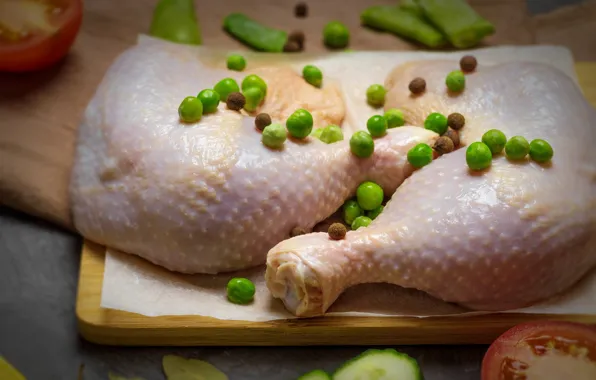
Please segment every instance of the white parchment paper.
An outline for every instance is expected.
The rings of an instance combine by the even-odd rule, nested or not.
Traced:
[[[271,298],[264,281],[264,267],[224,275],[186,275],[170,272],[135,256],[107,249],[101,307],[122,310],[149,316],[174,315],[197,315],[232,320],[260,321],[293,318],[285,309],[280,301]],[[383,83],[387,74],[397,65],[410,61],[429,59],[452,59],[455,67],[462,52],[437,53],[423,52],[355,52],[313,56],[308,54],[272,55],[243,52],[247,60],[279,60],[292,65],[298,70],[307,62],[319,66],[327,76],[339,84],[345,95],[347,112],[346,124],[348,135],[355,128],[349,126],[366,126],[366,120],[376,111],[366,106],[365,95],[366,87],[372,83]],[[328,315],[435,316],[458,316],[476,314],[458,306],[440,301],[418,291],[387,284],[365,284],[348,289],[330,309]],[[549,46],[487,48],[470,52],[476,56],[482,64],[493,64],[512,61],[528,61],[552,65],[565,72],[577,82],[572,57],[567,49]],[[567,292],[540,304],[514,311],[522,313],[572,314],[596,314],[596,269]],[[226,300],[225,288],[229,279],[238,276],[250,278],[256,285],[257,291],[254,303],[243,306],[233,304]],[[224,62],[225,52],[202,47],[179,47],[183,49],[196,49],[197,56],[206,61]],[[138,44],[163,43],[142,35]],[[341,77],[332,75],[341,72]]]

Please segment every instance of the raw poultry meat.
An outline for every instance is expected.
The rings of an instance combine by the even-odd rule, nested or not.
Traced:
[[[280,243],[269,251],[267,262],[267,284],[274,297],[282,299],[288,309],[298,316],[322,315],[346,288],[359,283],[384,282],[422,290],[442,300],[481,310],[503,310],[522,307],[564,291],[596,265],[596,160],[592,147],[596,139],[596,112],[585,100],[573,81],[563,73],[551,67],[528,63],[512,63],[489,66],[480,65],[475,73],[468,75],[465,92],[457,96],[446,92],[445,75],[456,68],[454,62],[430,61],[412,63],[396,68],[385,82],[388,89],[386,107],[402,107],[410,124],[421,125],[430,112],[459,112],[467,118],[461,136],[463,145],[479,140],[484,132],[493,128],[501,129],[508,136],[521,135],[528,139],[543,138],[551,143],[556,153],[551,164],[540,165],[532,161],[512,162],[501,155],[494,158],[491,169],[481,172],[470,172],[466,164],[465,148],[443,156],[413,174],[396,191],[382,213],[368,227],[349,232],[344,240],[334,241],[325,233],[316,233],[295,237]],[[427,92],[420,96],[410,96],[407,83],[415,77],[426,78]]]
[[[140,44],[123,53],[110,68],[86,110],[80,129],[76,160],[71,182],[71,199],[75,226],[83,236],[104,245],[141,256],[171,270],[188,273],[214,273],[237,270],[265,263],[268,250],[289,236],[294,227],[310,231],[315,224],[331,215],[356,188],[362,180],[371,179],[382,185],[387,192],[392,192],[413,171],[404,158],[408,149],[420,142],[434,143],[437,134],[415,127],[394,130],[377,143],[375,157],[361,161],[350,153],[348,141],[327,145],[313,138],[300,142],[288,140],[281,151],[268,149],[261,142],[261,136],[254,126],[254,117],[225,109],[223,102],[216,113],[205,115],[196,125],[184,125],[179,120],[177,109],[181,100],[230,76],[240,80],[250,72],[236,73],[214,67],[202,61],[196,50],[164,43],[158,44]],[[332,85],[316,90],[292,70],[279,66],[251,68],[269,84],[262,110],[270,113],[274,121],[282,122],[298,108],[305,107],[311,111],[318,127],[331,123],[340,124],[345,111],[338,89]]]

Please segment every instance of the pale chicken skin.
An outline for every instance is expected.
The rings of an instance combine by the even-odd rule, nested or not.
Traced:
[[[371,159],[361,160],[351,154],[347,140],[328,145],[309,137],[303,141],[287,140],[282,151],[264,147],[251,115],[227,110],[222,102],[217,113],[204,115],[199,123],[185,124],[179,121],[178,106],[183,99],[213,85],[225,77],[234,77],[239,81],[253,71],[238,73],[203,66],[194,52],[172,44],[141,44],[122,54],[110,68],[86,110],[81,126],[71,184],[71,200],[75,226],[86,238],[113,248],[137,255],[171,270],[187,273],[217,273],[242,269],[265,263],[268,250],[289,236],[294,228],[310,231],[316,223],[328,217],[353,193],[360,182],[369,179],[380,183],[387,192],[393,192],[412,171],[405,158],[407,151],[419,142],[433,143],[438,137],[435,133],[413,127],[399,128],[376,142],[376,153]],[[282,122],[296,109],[304,107],[313,113],[316,127],[342,123],[345,110],[339,91],[331,86],[317,89],[306,83],[299,75],[284,68],[261,68],[255,70],[268,84],[267,97],[261,109],[271,113],[273,119]]]
[[[274,297],[280,298],[291,312],[299,316],[322,315],[346,288],[359,283],[384,282],[421,290],[443,300],[479,310],[504,310],[526,306],[566,290],[596,265],[596,160],[592,147],[596,139],[596,112],[586,101],[572,80],[563,73],[551,67],[526,63],[503,64],[491,67],[480,65],[475,73],[467,75],[466,91],[458,95],[446,93],[445,76],[457,67],[457,62],[430,61],[413,63],[393,70],[386,83],[388,90],[386,108],[403,108],[408,124],[421,125],[430,112],[458,112],[466,116],[466,124],[460,136],[464,146],[480,140],[483,133],[492,128],[500,129],[509,138],[519,134],[529,140],[541,138],[550,142],[555,152],[551,163],[541,165],[528,159],[521,162],[510,161],[502,155],[496,156],[488,170],[473,173],[466,165],[465,147],[437,159],[408,178],[396,191],[382,213],[368,227],[348,232],[344,240],[333,241],[324,233],[315,233],[283,241],[269,251],[267,262],[267,284]],[[408,82],[415,77],[426,78],[428,91],[420,96],[412,96],[408,90]]]

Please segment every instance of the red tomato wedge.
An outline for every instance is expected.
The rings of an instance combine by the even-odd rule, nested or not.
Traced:
[[[61,59],[68,52],[76,37],[82,21],[82,0],[0,0],[0,71],[19,72],[37,70],[52,65]]]
[[[482,361],[482,380],[596,380],[596,327],[570,322],[541,321],[521,324],[512,328],[499,337],[489,348]]]

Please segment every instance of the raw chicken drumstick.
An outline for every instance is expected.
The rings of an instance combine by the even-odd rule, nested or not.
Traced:
[[[476,73],[467,76],[466,90],[459,95],[447,94],[444,77],[458,66],[453,62],[423,62],[398,68],[387,78],[387,108],[398,107],[404,109],[408,121],[421,126],[429,112],[462,113],[467,120],[461,136],[463,145],[478,141],[483,133],[492,128],[501,129],[509,138],[520,134],[529,140],[542,137],[552,144],[555,154],[550,164],[540,165],[532,161],[512,162],[502,156],[494,157],[491,169],[481,172],[470,172],[466,164],[464,148],[441,157],[408,178],[396,191],[382,213],[368,227],[348,232],[344,240],[333,241],[324,233],[313,233],[283,241],[269,251],[267,262],[267,284],[273,295],[282,300],[290,311],[299,316],[322,315],[346,288],[359,283],[384,282],[421,290],[442,300],[457,303],[473,309],[500,310],[522,307],[561,292],[575,283],[596,265],[596,161],[593,145],[596,140],[596,112],[586,101],[572,80],[559,70],[535,64],[515,63],[478,68]],[[427,90],[422,96],[410,96],[408,82],[415,77],[426,78]]]
[[[141,44],[124,53],[111,67],[87,109],[81,126],[71,185],[71,199],[76,229],[85,237],[101,244],[143,257],[170,270],[188,273],[214,273],[237,270],[265,263],[267,250],[288,237],[295,227],[309,231],[318,222],[328,217],[355,191],[359,183],[367,179],[375,180],[391,193],[413,170],[406,160],[407,151],[419,142],[433,144],[438,135],[416,127],[406,127],[394,130],[377,142],[374,157],[363,160],[351,155],[348,140],[327,145],[313,138],[298,142],[288,139],[283,150],[277,151],[265,147],[251,117],[226,109],[222,102],[217,113],[204,115],[199,123],[187,126],[179,121],[177,110],[181,100],[213,85],[225,77],[234,76],[240,81],[244,75],[211,68],[201,63],[195,50],[171,44]],[[307,107],[319,126],[341,122],[345,108],[336,88],[316,89],[291,70],[282,68],[261,68],[256,71],[268,82],[268,92],[263,108],[279,123],[298,108]]]

